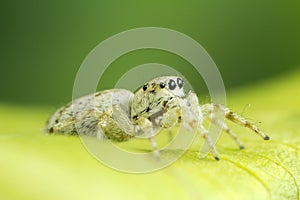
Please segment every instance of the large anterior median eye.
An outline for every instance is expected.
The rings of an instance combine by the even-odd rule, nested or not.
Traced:
[[[183,83],[184,83],[182,79],[181,78],[177,78],[177,83],[180,89],[181,88],[183,87]]]
[[[170,90],[174,90],[176,87],[177,86],[175,81],[172,79],[170,79],[168,84],[169,86],[169,87]]]

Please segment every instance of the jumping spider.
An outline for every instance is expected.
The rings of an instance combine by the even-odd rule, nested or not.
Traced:
[[[187,96],[183,89],[183,79],[175,76],[165,76],[156,78],[148,82],[134,94],[130,91],[122,89],[114,89],[97,92],[93,94],[79,98],[59,109],[54,113],[48,121],[46,127],[47,132],[51,134],[82,134],[94,136],[100,139],[105,138],[116,141],[125,141],[142,134],[146,134],[151,144],[155,156],[159,158],[159,153],[155,139],[155,130],[158,128],[167,128],[172,127],[178,124],[182,124],[187,130],[197,130],[209,145],[216,160],[219,160],[219,156],[215,146],[210,137],[207,130],[203,125],[203,121],[206,117],[214,124],[220,127],[236,142],[240,149],[244,148],[243,144],[235,134],[230,130],[228,126],[215,115],[215,111],[220,112],[228,119],[239,125],[249,128],[255,132],[265,140],[270,140],[269,136],[266,135],[254,125],[241,116],[233,112],[229,109],[219,104],[208,104],[200,105],[196,94],[190,91]]]

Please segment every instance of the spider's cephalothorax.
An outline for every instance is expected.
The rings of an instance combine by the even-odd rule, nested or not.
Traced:
[[[105,138],[117,141],[124,141],[136,136],[143,134],[149,137],[154,153],[158,158],[159,154],[155,140],[155,130],[158,128],[165,128],[172,127],[180,123],[188,130],[193,130],[199,132],[207,142],[211,148],[215,158],[219,159],[218,153],[209,135],[207,130],[203,125],[203,120],[208,119],[214,124],[220,127],[234,139],[242,150],[245,146],[224,122],[217,118],[215,112],[220,112],[228,119],[238,124],[249,128],[266,140],[270,138],[266,135],[254,125],[241,116],[233,112],[229,109],[219,104],[208,104],[200,105],[196,94],[190,91],[187,95],[184,92],[183,87],[184,83],[182,77],[172,76],[165,76],[156,78],[146,83],[134,94],[130,91],[122,89],[115,89],[102,91],[77,99],[56,111],[47,123],[46,129],[48,133],[57,134],[61,133],[66,134],[76,134],[80,133],[95,136],[101,139]]]

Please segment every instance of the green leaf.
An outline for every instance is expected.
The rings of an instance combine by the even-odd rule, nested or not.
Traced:
[[[300,169],[300,157],[299,153],[300,145],[299,133],[300,105],[299,84],[300,70],[293,73],[228,92],[228,106],[253,122],[261,122],[258,126],[271,137],[271,141],[265,141],[247,129],[228,123],[244,142],[246,146],[246,150],[239,150],[226,134],[222,135],[217,145],[221,157],[221,161],[215,161],[211,155],[200,161],[197,157],[203,140],[198,138],[185,154],[174,164],[157,172],[146,174],[131,174],[119,172],[104,166],[96,160],[85,150],[78,137],[72,136],[45,136],[41,131],[48,117],[56,109],[29,107],[1,104],[0,109],[0,167],[0,199],[44,199],[154,199],[299,199]],[[126,146],[134,145],[134,142],[128,142],[121,145]],[[253,105],[248,109],[247,104]],[[139,148],[144,148],[140,144]]]

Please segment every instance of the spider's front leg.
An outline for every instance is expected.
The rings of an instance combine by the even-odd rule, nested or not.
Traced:
[[[185,128],[189,131],[193,131],[200,132],[202,137],[205,139],[212,151],[216,160],[219,160],[219,156],[214,144],[208,132],[204,126],[202,124],[203,118],[200,107],[199,106],[198,99],[195,93],[190,92],[187,97],[188,98],[175,98],[168,102],[165,107],[166,112],[163,114],[162,119],[162,126],[166,128],[173,126],[178,122],[178,119],[180,119],[183,126]]]

